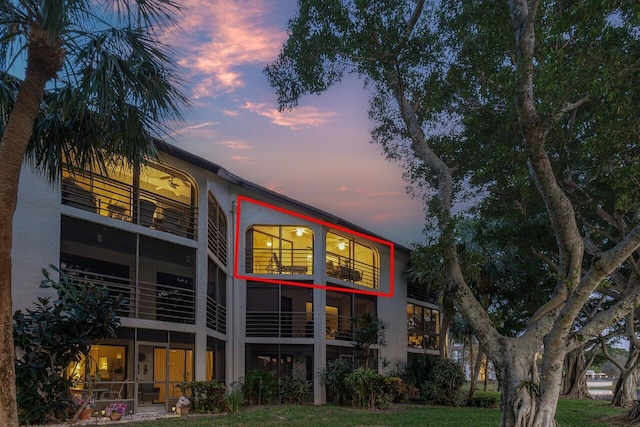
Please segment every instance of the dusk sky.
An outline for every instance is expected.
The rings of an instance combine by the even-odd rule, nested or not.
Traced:
[[[186,123],[172,136],[176,145],[217,164],[243,178],[282,194],[344,218],[396,243],[406,245],[423,240],[424,214],[422,204],[406,195],[401,166],[385,160],[380,145],[371,144],[369,133],[372,126],[367,117],[368,99],[360,81],[351,77],[321,96],[307,96],[302,99],[298,108],[291,112],[278,113],[275,93],[263,72],[265,65],[275,60],[287,35],[287,24],[296,12],[296,0],[184,0],[185,11],[180,20],[181,31],[169,34],[167,42],[176,48],[181,75],[188,83],[185,91],[193,103],[193,109],[185,114]]]

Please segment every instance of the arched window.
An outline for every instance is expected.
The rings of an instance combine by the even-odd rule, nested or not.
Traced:
[[[62,203],[66,205],[100,214],[108,217],[138,224],[192,239],[196,238],[197,211],[196,206],[196,189],[192,179],[185,174],[162,165],[151,164],[139,167],[129,167],[125,165],[99,173],[101,169],[94,165],[93,171],[71,171],[65,166],[62,172]]]
[[[352,237],[328,231],[326,241],[326,268],[328,276],[371,288],[377,289],[379,284],[379,258],[376,250],[358,241]]]
[[[263,274],[313,274],[313,233],[308,227],[302,226],[267,225],[258,225],[249,228],[246,234],[246,245],[247,251],[246,266],[248,273]]]

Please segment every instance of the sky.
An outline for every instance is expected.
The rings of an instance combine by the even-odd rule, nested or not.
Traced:
[[[184,114],[185,121],[171,136],[174,144],[210,161],[247,180],[345,219],[389,240],[406,246],[423,240],[424,217],[423,204],[406,194],[401,166],[384,159],[381,146],[370,143],[369,132],[372,126],[367,117],[368,98],[361,81],[352,76],[320,96],[311,95],[302,98],[299,107],[289,112],[278,112],[275,90],[271,88],[263,71],[265,65],[275,60],[287,36],[287,23],[296,13],[296,0],[182,0],[185,10],[179,21],[180,29],[167,34],[166,42],[175,47],[179,73],[186,82],[184,90],[193,104],[192,109]]]

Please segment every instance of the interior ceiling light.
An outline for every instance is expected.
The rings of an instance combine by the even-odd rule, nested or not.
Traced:
[[[271,247],[272,246],[272,242],[271,241],[267,241],[266,245],[267,247]]]
[[[344,242],[339,242],[338,247],[339,250],[344,250],[346,246],[346,243]]]
[[[304,232],[304,229],[300,228],[296,228],[296,235],[298,236],[302,236]]]

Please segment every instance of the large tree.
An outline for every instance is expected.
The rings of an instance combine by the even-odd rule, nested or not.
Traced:
[[[170,51],[160,40],[162,31],[175,23],[174,18],[180,7],[172,0],[110,0],[98,2],[89,0],[6,0],[0,3],[0,189],[0,331],[0,424],[4,426],[18,426],[16,397],[12,324],[11,268],[12,220],[16,208],[20,171],[26,157],[53,180],[58,177],[62,163],[67,162],[72,167],[93,168],[119,162],[136,163],[154,155],[153,138],[164,135],[168,124],[180,118],[180,111],[187,102],[176,79]]]
[[[265,69],[279,97],[280,108],[294,108],[304,94],[318,94],[340,81],[345,73],[355,73],[364,79],[371,94],[370,117],[376,124],[372,139],[382,144],[388,156],[407,165],[408,177],[433,196],[428,203],[436,224],[449,294],[493,363],[501,385],[502,426],[546,426],[553,425],[565,355],[586,338],[595,337],[628,313],[640,301],[640,285],[621,289],[615,303],[578,327],[577,318],[593,292],[618,270],[638,270],[640,179],[638,152],[639,53],[638,6],[636,1],[578,2],[510,0],[506,2],[397,0],[379,1],[339,0],[300,0],[298,14],[290,23],[290,34],[277,61]],[[531,255],[545,262],[556,286],[516,338],[501,334],[471,290],[461,268],[456,246],[452,208],[456,200],[475,193],[481,201],[477,214],[491,216],[508,215],[533,242],[529,248]],[[539,377],[536,357],[544,347]]]

